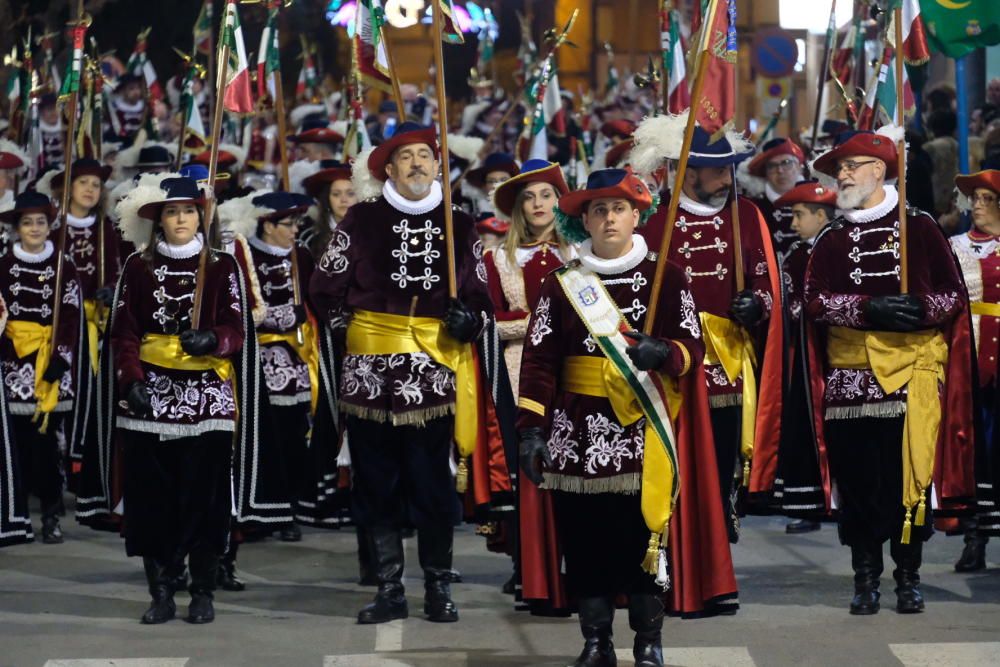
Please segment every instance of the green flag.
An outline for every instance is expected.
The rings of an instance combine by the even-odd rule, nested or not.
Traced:
[[[926,27],[929,44],[936,50],[952,58],[959,58],[979,48],[994,45],[1000,43],[1000,2],[996,0],[920,0],[921,16]]]

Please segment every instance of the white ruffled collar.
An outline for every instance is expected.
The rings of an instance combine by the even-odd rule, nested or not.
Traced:
[[[768,181],[765,185],[765,195],[769,202],[773,204],[774,202],[782,196],[782,194],[773,189],[773,188]]]
[[[613,259],[602,259],[593,254],[591,239],[587,239],[580,244],[578,251],[579,260],[584,267],[595,273],[603,275],[610,275],[617,274],[632,270],[644,260],[648,252],[648,246],[643,236],[636,234],[632,234],[632,248],[623,256]]]
[[[718,207],[715,207],[698,202],[692,199],[681,191],[679,204],[684,210],[692,214],[700,216],[715,216],[725,207],[725,203]]]
[[[20,242],[15,242],[12,247],[13,253],[17,259],[29,263],[40,263],[49,259],[52,255],[54,251],[54,246],[51,240],[46,240],[42,251],[38,253],[30,253],[24,250]]]
[[[261,251],[271,255],[282,257],[288,256],[291,253],[292,247],[284,248],[272,245],[267,243],[255,236],[248,238],[249,243],[254,247]]]
[[[59,132],[63,131],[63,126],[61,120],[59,120],[55,123],[49,123],[39,118],[39,126],[42,131],[50,133]]]
[[[887,185],[883,185],[884,192],[885,196],[882,202],[871,208],[863,209],[842,210],[840,213],[844,218],[853,223],[868,223],[882,218],[894,210],[897,206],[899,201],[897,192],[894,187]]]
[[[203,245],[201,233],[198,233],[192,240],[182,245],[174,245],[167,243],[165,239],[159,238],[156,244],[156,249],[159,254],[174,259],[187,259],[196,256],[201,252]]]
[[[424,215],[440,205],[443,199],[443,192],[440,182],[433,180],[429,193],[422,199],[415,201],[407,199],[398,192],[391,180],[387,180],[384,185],[383,192],[384,197],[392,207],[403,213],[411,215]]]
[[[75,216],[67,212],[66,219],[69,226],[75,228],[86,228],[92,226],[96,220],[96,215],[91,215],[81,218]]]
[[[136,113],[143,110],[145,105],[145,101],[141,99],[134,103],[129,103],[118,97],[114,99],[114,104],[116,108],[124,112],[132,113]]]

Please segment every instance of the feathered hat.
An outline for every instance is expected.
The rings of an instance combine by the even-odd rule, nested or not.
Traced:
[[[124,240],[130,242],[141,252],[151,241],[153,226],[153,220],[140,216],[140,209],[151,203],[163,202],[166,198],[166,192],[160,187],[164,180],[180,177],[175,173],[163,173],[159,174],[145,174],[138,176],[136,180],[127,182],[131,187],[115,206],[113,216]]]
[[[0,139],[0,169],[21,169],[27,166],[30,162],[30,158],[24,150],[19,146],[13,142],[7,139]]]
[[[220,204],[217,209],[220,223],[223,230],[237,233],[247,238],[253,237],[256,233],[258,219],[270,213],[269,209],[254,204],[254,200],[267,192],[263,190],[252,192],[246,195],[228,200]]]

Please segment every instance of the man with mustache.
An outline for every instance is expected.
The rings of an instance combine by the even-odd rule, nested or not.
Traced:
[[[781,313],[779,275],[769,231],[760,210],[746,197],[738,197],[741,256],[735,253],[732,191],[734,166],[752,155],[753,148],[724,137],[712,143],[708,133],[696,126],[680,198],[680,204],[671,237],[668,259],[682,266],[700,312],[706,345],[705,367],[722,503],[732,543],[738,541],[739,521],[736,505],[736,491],[754,478],[752,490],[758,489],[757,474],[751,474],[753,449],[771,452],[765,471],[773,481],[773,456],[777,449],[780,420],[782,335],[781,316],[771,317],[771,313]],[[665,195],[646,228],[640,230],[652,250],[658,250],[665,230],[669,195]],[[736,271],[742,273],[745,289],[737,291]],[[664,157],[673,158],[669,141],[663,145]],[[766,343],[755,350],[755,340],[766,336]]]
[[[475,424],[478,396],[466,356],[491,312],[480,243],[471,217],[453,210],[458,299],[449,299],[445,218],[439,174],[439,151],[435,129],[406,122],[370,154],[366,164],[373,178],[384,183],[381,196],[356,203],[338,224],[312,278],[310,293],[318,312],[346,342],[340,381],[340,410],[345,416],[353,478],[353,510],[358,524],[367,530],[378,587],[374,602],[359,612],[358,623],[380,623],[409,616],[402,580],[403,565],[402,527],[417,527],[419,560],[425,576],[425,615],[433,622],[454,622],[459,615],[450,595],[453,531],[460,513],[451,468],[453,439],[462,448],[466,425]]]
[[[748,165],[749,174],[765,180],[763,195],[753,198],[754,204],[761,210],[768,223],[779,262],[783,262],[793,246],[799,240],[799,236],[791,227],[793,215],[790,207],[776,205],[777,200],[792,189],[801,180],[803,172],[804,154],[801,148],[789,138],[775,138],[763,144],[761,151]]]
[[[815,161],[815,169],[838,179],[840,216],[817,239],[807,271],[803,299],[806,315],[813,323],[811,357],[821,365],[810,373],[815,422],[824,436],[831,476],[838,492],[840,539],[851,548],[855,587],[850,614],[863,615],[878,613],[884,542],[889,540],[899,613],[918,613],[925,608],[919,585],[923,543],[932,533],[931,507],[948,508],[950,501],[973,498],[970,378],[971,355],[966,292],[948,243],[931,216],[911,207],[906,214],[908,289],[902,292],[899,201],[896,189],[885,181],[897,178],[897,142],[903,130],[889,127],[873,132],[843,133],[835,147]]]

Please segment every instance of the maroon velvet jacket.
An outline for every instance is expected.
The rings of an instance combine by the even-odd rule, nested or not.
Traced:
[[[10,253],[0,259],[0,294],[6,303],[10,321],[19,320],[46,325],[52,325],[55,278],[57,258],[51,242],[47,242],[45,251],[39,255],[28,255],[21,250],[19,243],[14,244]],[[72,261],[67,259],[64,263],[59,329],[55,332],[57,353],[72,366],[61,379],[57,406],[53,412],[70,412],[75,394],[73,367],[79,344],[81,311],[80,284]],[[35,412],[35,353],[23,358],[17,358],[11,339],[0,335],[0,363],[2,363],[5,395],[10,414],[30,415]]]
[[[236,414],[232,380],[223,382],[213,370],[190,371],[165,368],[139,360],[140,345],[144,334],[175,334],[189,328],[198,263],[198,245],[193,243],[183,249],[166,247],[175,257],[165,256],[162,242],[154,252],[151,265],[140,255],[134,255],[126,261],[112,321],[111,340],[120,398],[124,399],[131,384],[143,379],[149,386],[153,408],[153,417],[140,418],[133,414],[123,399],[118,402],[117,428],[147,432],[176,437],[194,436],[209,431],[234,431]],[[229,254],[216,253],[216,261],[207,264],[200,328],[213,330],[218,339],[218,345],[212,356],[231,359],[241,350],[245,337],[236,262]]]
[[[644,420],[627,425],[619,423],[607,398],[576,394],[561,389],[560,384],[564,357],[572,356],[604,357],[555,276],[550,276],[542,285],[539,299],[530,321],[522,360],[519,401],[523,406],[526,398],[544,407],[544,415],[519,406],[517,429],[537,427],[547,431],[549,448],[554,464],[545,474],[545,488],[581,493],[619,492],[634,493],[640,489],[644,438]],[[671,376],[682,375],[700,363],[704,353],[697,307],[682,270],[671,262],[667,267],[652,335],[669,343],[671,353],[661,372]],[[643,330],[657,260],[654,253],[639,252],[616,261],[612,272],[597,274],[629,324],[635,330]]]
[[[799,239],[799,235],[791,229],[792,215],[791,207],[784,207],[776,208],[767,195],[751,199],[764,216],[771,233],[774,249],[780,263],[784,261],[788,254]]]
[[[354,205],[334,231],[329,246],[319,262],[310,284],[310,297],[320,317],[328,322],[335,333],[345,331],[352,311],[360,310],[406,316],[442,318],[448,307],[448,279],[444,227],[444,209],[441,203],[423,213],[407,213],[392,206],[384,195]],[[455,399],[454,374],[422,353],[382,355],[353,354],[348,350],[345,356],[340,384],[341,408],[348,413],[373,420],[420,424],[432,417],[453,412]],[[455,255],[458,297],[473,313],[491,315],[492,308],[486,288],[486,272],[482,260],[482,247],[470,216],[454,208]]]
[[[808,317],[816,323],[865,330],[874,329],[864,316],[864,308],[870,297],[900,294],[898,198],[894,189],[887,186],[885,201],[870,209],[849,212],[849,218],[840,218],[825,229],[816,241],[805,279],[804,302]],[[920,298],[925,308],[924,328],[945,328],[965,304],[965,289],[948,243],[932,217],[915,209],[908,211],[909,292]],[[862,416],[892,417],[905,413],[906,387],[886,396],[870,369],[827,368],[824,404],[826,419],[856,418]]]
[[[103,241],[105,274],[103,284],[100,280],[100,251],[98,247],[100,233],[96,220],[85,226],[75,226],[71,221],[67,229],[67,252],[72,258],[77,270],[82,289],[83,300],[93,299],[96,291],[102,287],[114,287],[120,273],[120,237],[109,217],[103,215],[100,223],[103,227]]]
[[[794,346],[798,340],[798,336],[794,335],[801,320],[803,308],[803,294],[806,270],[813,246],[812,242],[800,240],[790,246],[787,254],[782,264],[782,275],[785,292],[785,305],[793,333],[792,339],[788,342],[788,346]]]
[[[290,254],[267,244],[254,236],[249,240],[253,262],[263,298],[266,304],[266,315],[257,328],[257,334],[284,333],[295,330],[294,296]],[[310,402],[310,381],[307,365],[290,345],[283,341],[260,345],[260,351],[263,368],[271,404],[284,406]],[[304,246],[296,246],[300,293],[305,303],[314,265],[311,255]]]
[[[966,234],[952,237],[950,241],[958,259],[971,302],[979,301],[991,304],[1000,303],[1000,239],[973,229]],[[972,321],[978,360],[978,377],[981,387],[995,386],[998,366],[997,360],[1000,355],[1000,318],[990,315],[972,314]]]

